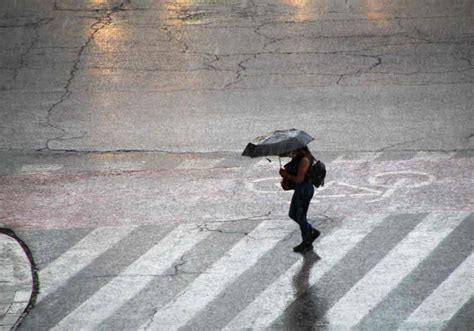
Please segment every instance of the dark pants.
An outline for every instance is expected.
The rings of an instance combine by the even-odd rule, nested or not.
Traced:
[[[309,205],[314,193],[314,188],[312,183],[304,183],[300,184],[297,184],[292,198],[289,213],[289,217],[295,221],[300,227],[301,232],[302,236],[304,242],[309,242],[311,238],[311,232],[313,228],[310,223],[308,223],[306,215],[309,207]]]

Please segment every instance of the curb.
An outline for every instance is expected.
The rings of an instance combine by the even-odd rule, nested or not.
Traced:
[[[0,228],[0,235],[5,235],[16,241],[21,247],[24,253],[28,259],[30,264],[30,269],[32,282],[32,286],[31,293],[28,303],[17,319],[16,322],[12,323],[11,330],[14,330],[19,327],[22,321],[35,305],[37,296],[39,291],[39,285],[38,270],[32,254],[29,248],[24,241],[19,238],[13,230],[6,228]],[[15,300],[11,303],[14,304]]]

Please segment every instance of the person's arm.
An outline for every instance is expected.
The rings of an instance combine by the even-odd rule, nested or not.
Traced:
[[[304,157],[300,162],[298,167],[298,171],[296,176],[294,176],[289,173],[284,169],[280,169],[280,174],[283,178],[287,179],[296,183],[302,183],[304,180],[307,171],[308,171],[310,164],[310,162],[308,158]]]

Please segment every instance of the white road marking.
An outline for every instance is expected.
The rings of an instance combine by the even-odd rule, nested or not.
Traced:
[[[294,224],[286,220],[282,221],[271,220],[269,221],[264,221],[258,226],[247,236],[240,241],[225,254],[221,259],[216,262],[178,295],[175,299],[158,312],[139,329],[143,330],[145,329],[152,330],[175,330],[183,326],[216,297],[232,282],[236,279],[244,272],[255,264],[261,257],[275,246],[275,245],[294,231]]]
[[[326,314],[328,322],[332,325],[341,325],[348,327],[355,325],[360,321],[393,289],[426,257],[437,247],[439,243],[451,233],[468,215],[467,213],[450,214],[446,213],[432,213],[421,222],[373,268],[342,297]]]
[[[41,284],[37,302],[41,302],[46,296],[55,291],[66,283],[72,277],[102,254],[108,249],[131,233],[137,226],[125,226],[123,227],[99,227],[90,233],[75,245],[63,254],[49,264],[39,272],[39,277]]]
[[[248,189],[254,192],[264,194],[273,193],[290,195],[294,192],[291,190],[286,191],[282,190],[280,183],[282,177],[278,177],[274,176],[272,177],[268,177],[255,179],[251,181],[246,181],[245,184],[247,188]],[[261,185],[259,184],[264,182],[268,182],[273,185],[267,185],[273,189],[270,190],[257,188],[256,185]]]
[[[415,171],[395,171],[393,172],[382,172],[368,178],[369,183],[375,187],[384,187],[388,188],[382,195],[380,198],[372,200],[366,201],[370,203],[380,201],[391,197],[397,190],[405,188],[416,188],[424,186],[431,185],[437,178],[432,174],[423,172]],[[396,180],[388,185],[386,184],[382,184],[384,176],[386,180],[388,178],[396,178]]]
[[[424,172],[416,171],[409,171],[396,171],[382,172],[369,177],[368,180],[369,183],[374,186],[390,188],[399,186],[399,182],[402,181],[406,183],[405,187],[414,188],[430,185],[436,180],[436,176],[432,174]],[[391,178],[397,179],[389,184],[384,184],[384,177],[389,179]]]
[[[162,240],[150,249],[143,255],[120,274],[99,290],[56,325],[52,330],[74,330],[79,328],[82,330],[89,330],[95,328],[104,320],[111,316],[124,304],[135,296],[143,289],[158,275],[162,274],[174,265],[184,254],[209,235],[210,231],[200,231],[195,224],[182,224],[170,233]]]
[[[335,181],[329,181],[324,187],[320,187],[316,198],[341,198],[350,197],[373,196],[380,196],[383,192],[377,189],[367,187],[348,184],[343,182]],[[325,194],[323,192],[329,188],[332,188],[333,194]],[[340,193],[338,194],[334,194],[335,193]]]
[[[474,252],[469,256],[451,273],[449,277],[438,286],[431,294],[408,318],[400,327],[401,330],[419,328],[441,328],[474,296]]]
[[[371,162],[375,160],[381,155],[382,155],[382,152],[369,152],[365,153],[358,153],[356,159],[347,158],[348,156],[343,154],[339,156],[334,160],[333,159],[332,163],[346,163],[344,162],[354,163]]]
[[[348,184],[343,182],[329,181],[322,187],[318,188],[317,193],[315,196],[317,199],[332,198],[362,197],[371,197],[383,195],[383,191],[367,187]],[[257,193],[265,193],[263,194],[273,193],[290,195],[293,194],[293,190],[286,191],[282,190],[280,182],[281,177],[265,177],[246,182],[246,185],[248,189]],[[268,182],[274,185],[265,185],[273,189],[271,190],[257,188],[265,182]],[[323,193],[330,188],[333,194],[325,194]]]
[[[256,330],[269,328],[274,320],[278,318],[290,304],[296,300],[299,294],[295,292],[292,285],[294,277],[303,266],[303,260],[297,262],[292,266],[250,304],[233,319],[225,328],[225,330],[256,329]],[[313,285],[326,273],[335,265],[368,234],[371,232],[374,227],[383,221],[384,216],[381,216],[362,220],[346,220],[341,228],[317,241],[315,245],[315,250],[321,258],[312,270],[309,279],[309,286]]]
[[[46,173],[55,171],[59,170],[63,168],[63,165],[55,164],[32,164],[28,165],[25,165],[21,167],[20,173],[25,174],[33,174]]]
[[[421,152],[417,152],[414,158],[415,160],[417,159],[430,160],[436,161],[444,159],[448,159],[453,158],[456,154],[456,152],[443,153],[437,152],[433,152],[419,151]]]

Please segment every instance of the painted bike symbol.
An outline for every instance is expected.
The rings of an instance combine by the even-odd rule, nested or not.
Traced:
[[[328,181],[324,187],[319,189],[316,198],[321,199],[356,198],[367,198],[366,202],[377,202],[391,197],[398,190],[410,189],[419,187],[429,185],[436,179],[434,175],[428,173],[413,171],[395,171],[391,172],[382,172],[367,178],[368,186],[355,185],[339,181]],[[259,193],[264,193],[291,194],[293,191],[282,191],[279,183],[280,177],[268,177],[266,178],[260,178],[247,183],[250,190]]]
[[[415,171],[396,171],[392,172],[383,172],[376,175],[368,178],[368,182],[374,187],[379,187],[385,189],[382,195],[378,198],[366,202],[374,202],[382,200],[390,197],[398,190],[405,189],[409,189],[416,188],[429,185],[433,183],[436,178],[434,175],[427,173]]]

